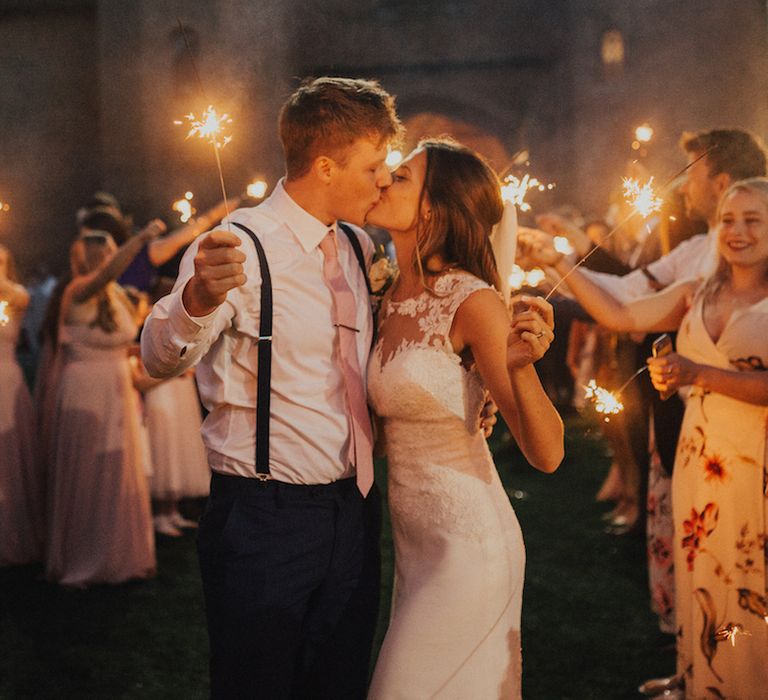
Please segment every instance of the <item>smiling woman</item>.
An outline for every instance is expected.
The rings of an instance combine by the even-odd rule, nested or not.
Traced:
[[[768,337],[768,178],[752,178],[735,183],[723,195],[716,213],[718,257],[716,270],[708,278],[683,280],[658,293],[624,305],[601,293],[578,269],[568,282],[589,313],[612,320],[610,325],[628,330],[679,330],[677,353],[649,359],[651,378],[658,391],[683,390],[688,398],[673,471],[673,502],[678,678],[686,687],[686,697],[709,697],[715,688],[719,697],[760,697],[768,683],[768,612],[765,544],[768,539],[768,503],[764,486],[768,482],[766,430],[768,416],[768,349],[764,338]],[[692,204],[703,201],[690,186],[685,192]],[[731,632],[737,629],[751,636],[738,640]]]

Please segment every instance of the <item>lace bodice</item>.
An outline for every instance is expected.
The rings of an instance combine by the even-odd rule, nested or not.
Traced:
[[[449,336],[455,313],[463,301],[475,291],[490,288],[488,284],[464,271],[453,271],[444,275],[436,282],[434,294],[425,290],[421,295],[399,302],[384,298],[379,319],[379,336],[369,364],[369,394],[373,408],[379,417],[432,422],[448,420],[463,421],[467,433],[477,432],[479,412],[483,403],[484,389],[476,369],[465,369],[451,346]]]

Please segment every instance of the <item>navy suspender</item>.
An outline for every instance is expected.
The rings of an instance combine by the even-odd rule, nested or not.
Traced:
[[[258,254],[261,278],[260,320],[258,342],[258,350],[256,416],[256,438],[255,455],[256,475],[259,480],[266,480],[270,477],[269,455],[271,380],[271,363],[273,306],[271,277],[265,253],[261,243],[253,232],[245,226],[236,222],[231,222],[249,236],[253,242]]]
[[[273,302],[271,277],[264,249],[254,232],[240,223],[231,222],[249,236],[253,242],[258,256],[261,278],[260,319],[258,341],[257,387],[256,410],[256,441],[255,454],[256,478],[264,482],[270,478],[269,459],[271,376]],[[339,223],[339,227],[347,237],[352,247],[363,274],[370,295],[371,289],[367,273],[365,259],[359,240],[353,230],[347,225]]]

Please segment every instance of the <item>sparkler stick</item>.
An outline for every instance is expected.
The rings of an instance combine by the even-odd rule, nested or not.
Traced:
[[[210,103],[204,114],[202,121],[197,120],[192,113],[186,116],[192,124],[188,137],[195,135],[207,140],[213,145],[217,169],[227,220],[230,214],[227,200],[227,196],[219,150],[225,146],[232,138],[221,133],[223,124],[230,123],[231,119],[224,113],[220,118]],[[179,28],[185,43],[200,92],[207,103],[205,92],[192,49],[188,39],[186,31],[180,19],[177,18]],[[231,230],[229,220],[226,227]]]
[[[586,262],[589,258],[599,248],[612,236],[619,230],[636,214],[642,212],[636,204],[632,204],[635,208],[607,234],[584,256],[578,261],[574,265],[553,287],[544,298],[548,300],[559,287],[571,274],[575,270]],[[696,163],[702,159],[717,147],[717,143],[706,150],[699,156],[685,166],[665,183],[661,191],[666,192],[669,186]],[[645,187],[650,186],[648,182]]]

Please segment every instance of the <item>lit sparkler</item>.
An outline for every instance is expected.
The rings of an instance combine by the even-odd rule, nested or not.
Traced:
[[[611,415],[617,414],[625,408],[619,398],[624,390],[635,378],[648,369],[647,364],[632,374],[617,391],[612,392],[596,384],[595,380],[591,379],[585,387],[585,398],[593,402],[595,411],[605,416],[604,421],[609,422]]]
[[[268,187],[267,182],[261,179],[257,179],[247,185],[246,192],[249,197],[256,199],[262,199],[266,194]]]
[[[8,313],[8,309],[9,303],[5,300],[0,300],[0,326],[6,326],[10,321],[10,317]]]
[[[185,119],[189,122],[190,128],[187,134],[187,138],[197,137],[206,140],[218,150],[224,147],[231,141],[232,137],[224,132],[227,125],[232,123],[232,119],[225,113],[220,116],[212,105],[209,105],[203,113],[200,119],[193,113],[185,114]],[[185,124],[182,120],[175,120],[173,124],[180,125]]]
[[[751,636],[750,632],[744,629],[742,625],[738,623],[730,623],[724,627],[718,629],[714,634],[714,638],[716,642],[730,641],[731,645],[735,647],[736,642],[736,638],[738,635]]]
[[[502,181],[501,192],[502,198],[513,203],[522,211],[528,211],[532,208],[525,200],[527,192],[534,189],[541,191],[550,190],[554,188],[555,184],[547,184],[540,182],[537,178],[533,177],[526,173],[521,179],[513,175],[508,176]]]
[[[610,415],[616,415],[624,409],[623,403],[619,400],[618,395],[596,384],[595,380],[591,379],[585,387],[585,398],[593,402],[594,406],[596,412],[605,415],[604,422],[609,422]]]
[[[196,211],[191,202],[194,196],[191,191],[187,191],[182,199],[176,200],[172,205],[172,209],[180,213],[180,221],[183,223],[187,223]]]
[[[602,245],[637,213],[640,213],[638,207],[633,205],[632,211],[607,234],[584,256],[578,261],[574,265],[552,288],[544,298],[548,300],[573,271],[585,263],[589,257],[595,253]],[[691,161],[671,178],[670,178],[662,189],[664,191],[697,162],[704,158],[717,146],[713,145],[697,157]],[[650,185],[650,181],[646,184]]]
[[[219,115],[210,102],[208,108],[204,111],[201,119],[197,119],[195,113],[190,113],[185,117],[191,126],[186,138],[196,136],[209,142],[213,147],[226,215],[228,220],[229,214],[226,190],[219,151],[231,141],[231,136],[225,133],[225,127],[233,122],[227,113]],[[193,52],[183,25],[180,20],[177,21],[190,58],[201,94],[205,97],[205,93]],[[175,124],[183,124],[183,121],[177,120]],[[229,220],[226,227],[231,230]]]
[[[648,182],[641,186],[638,180],[633,178],[623,178],[624,199],[638,213],[644,218],[648,218],[651,213],[659,211],[663,203],[663,199],[657,195],[653,187],[653,177],[651,177]]]

